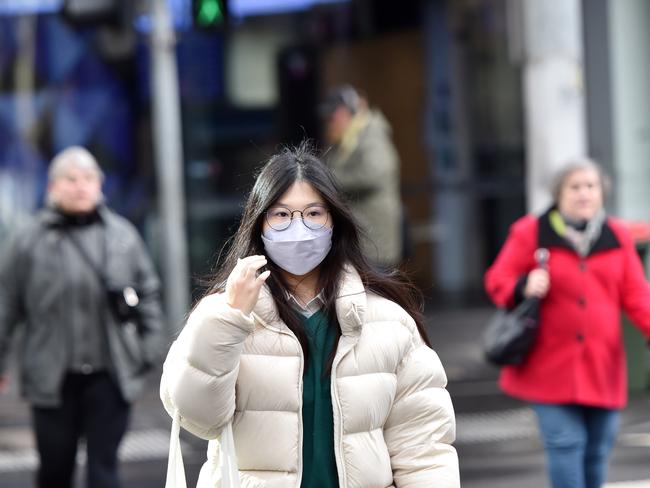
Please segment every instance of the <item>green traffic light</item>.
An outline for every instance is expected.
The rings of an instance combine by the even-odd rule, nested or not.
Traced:
[[[223,19],[223,12],[221,4],[219,0],[202,0],[199,5],[199,8],[197,14],[197,22],[202,25],[212,25],[221,22]]]

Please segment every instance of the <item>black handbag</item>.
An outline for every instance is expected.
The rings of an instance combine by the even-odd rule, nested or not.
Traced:
[[[511,310],[500,309],[490,318],[483,335],[483,348],[486,359],[490,362],[498,366],[522,364],[536,339],[539,323],[539,308],[540,302],[539,298],[532,297],[525,300]]]
[[[489,362],[499,366],[521,364],[527,356],[535,341],[539,325],[539,317],[540,299],[536,297],[529,297],[510,310],[500,308],[490,319],[484,331],[483,338],[483,349],[485,357]],[[540,248],[535,251],[535,259],[539,268],[546,268],[550,254],[546,248]]]
[[[106,285],[108,303],[113,313],[120,323],[132,322],[137,324],[139,320],[139,316],[138,305],[140,300],[137,292],[135,288],[131,286],[127,286],[115,288],[111,288]]]

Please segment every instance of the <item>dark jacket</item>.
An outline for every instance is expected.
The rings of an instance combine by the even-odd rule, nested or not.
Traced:
[[[580,257],[566,240],[557,234],[550,225],[547,213],[541,217],[527,216],[514,223],[507,239],[495,262],[485,274],[486,291],[497,305],[505,306],[513,304],[517,284],[535,267],[534,252],[539,246],[550,250],[549,266],[551,287],[540,308],[540,328],[534,347],[522,365],[502,368],[500,386],[508,394],[531,402],[576,404],[608,408],[622,408],[626,403],[626,367],[621,324],[621,312],[625,311],[646,336],[650,336],[650,287],[645,279],[644,272],[631,235],[621,222],[608,217],[599,237],[586,257]]]
[[[33,220],[17,231],[0,258],[0,371],[4,371],[13,333],[18,326],[22,326],[20,357],[22,395],[35,406],[57,406],[60,401],[60,390],[64,376],[70,365],[70,324],[75,320],[79,324],[79,314],[87,313],[86,320],[103,318],[101,326],[95,329],[101,331],[108,356],[108,370],[119,386],[125,400],[131,401],[139,394],[144,382],[144,373],[163,356],[166,342],[159,296],[159,281],[145,247],[136,229],[125,219],[104,207],[100,207],[98,211],[106,245],[105,261],[102,265],[108,281],[116,287],[133,286],[139,293],[140,328],[118,324],[107,303],[105,289],[98,277],[96,290],[102,295],[96,299],[102,312],[90,312],[70,306],[69,293],[66,278],[77,268],[90,266],[78,253],[63,252],[64,248],[70,249],[62,215],[49,208],[40,211]]]

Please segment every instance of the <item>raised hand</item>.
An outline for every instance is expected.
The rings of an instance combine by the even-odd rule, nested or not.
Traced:
[[[253,255],[238,260],[237,264],[231,272],[227,280],[225,291],[226,302],[232,307],[241,310],[244,314],[249,315],[253,309],[258,299],[261,288],[263,284],[270,274],[269,270],[263,272],[258,275],[258,270],[267,263],[266,257],[262,255]]]

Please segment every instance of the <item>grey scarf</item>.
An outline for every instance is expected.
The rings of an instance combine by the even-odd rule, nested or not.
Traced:
[[[568,219],[566,217],[562,216],[565,223],[563,236],[572,244],[578,254],[582,257],[587,255],[601,234],[602,228],[606,218],[605,211],[601,209],[594,217],[587,222],[585,227],[583,230],[579,230],[566,223]]]

